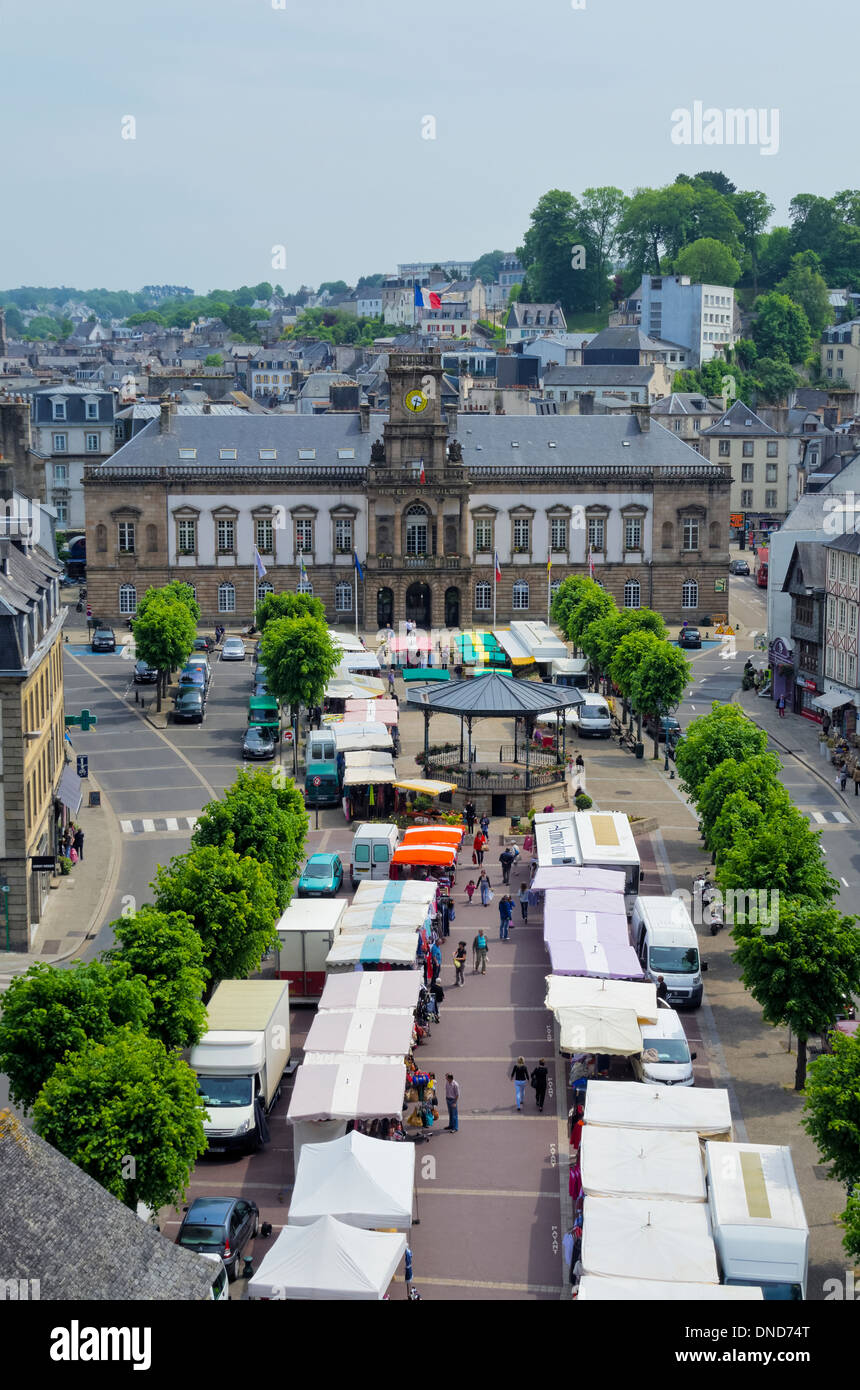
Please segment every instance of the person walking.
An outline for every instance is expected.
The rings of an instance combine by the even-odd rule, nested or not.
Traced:
[[[578,777],[581,778],[584,773],[584,759],[580,751],[578,753],[575,762]]]
[[[463,811],[467,827],[468,834],[472,836],[476,818],[476,809],[471,800],[465,803]]]
[[[482,830],[480,828],[474,837],[473,846],[473,850],[475,858],[475,862],[480,868],[483,864],[484,854],[488,842]]]
[[[476,891],[476,885],[475,881],[470,879],[468,883],[465,886],[465,891],[469,904],[471,904],[474,892]]]
[[[778,713],[780,718],[785,718],[785,713],[786,701],[784,695],[780,695],[776,701]]]
[[[441,972],[441,966],[442,962],[441,951],[438,941],[434,941],[430,949],[430,957],[432,982],[436,982]]]
[[[458,1132],[458,1109],[460,1094],[460,1088],[452,1073],[446,1073],[445,1096],[449,1119],[449,1123],[445,1130],[454,1133]]]
[[[488,956],[488,940],[482,929],[477,934],[473,942],[473,951],[475,958],[475,973],[485,974]]]
[[[658,1001],[667,999],[668,995],[668,989],[663,975],[661,974],[657,976],[656,996]]]
[[[482,907],[486,908],[492,900],[492,892],[489,879],[482,868],[478,881],[478,889]]]
[[[511,868],[514,861],[514,856],[510,848],[506,846],[503,850],[499,857],[499,861],[502,867],[504,885],[509,885]]]
[[[519,1056],[511,1071],[510,1076],[514,1081],[516,1106],[517,1111],[522,1111],[526,1083],[529,1079],[529,1072],[523,1057]]]
[[[845,793],[848,777],[848,769],[844,764],[840,770],[839,777],[840,790]]]
[[[855,797],[860,795],[860,760],[855,765],[853,770],[852,777],[854,784]]]
[[[395,685],[395,674],[393,665],[388,668],[388,684],[389,694],[393,694]]]
[[[499,914],[500,920],[499,939],[506,941],[509,939],[509,929],[513,911],[513,902],[508,895],[504,895],[499,902]]]
[[[464,972],[467,955],[466,942],[460,941],[454,955],[453,960],[455,971],[455,987],[460,987],[464,985]]]
[[[444,989],[439,979],[435,977],[430,986],[430,994],[435,1002],[436,1016],[437,1023],[440,1019],[440,1005],[444,1000]]]
[[[480,818],[480,828],[486,842],[488,840],[488,834],[490,826],[489,818],[485,811]]]
[[[535,1092],[535,1099],[538,1110],[542,1113],[547,1090],[548,1072],[544,1059],[542,1057],[531,1074],[531,1082]]]
[[[522,923],[528,925],[529,894],[529,890],[527,885],[524,881],[520,888],[519,895],[519,902],[521,913]]]
[[[76,851],[80,861],[83,861],[84,855],[84,841],[85,837],[84,832],[80,827],[76,827],[73,842],[73,847]]]

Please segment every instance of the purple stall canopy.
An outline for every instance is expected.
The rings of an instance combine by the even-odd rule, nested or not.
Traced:
[[[621,980],[641,980],[643,976],[642,968],[634,950],[629,946],[590,946],[578,941],[550,939],[547,943],[553,975],[566,975],[587,976]]]
[[[629,933],[626,915],[622,912],[600,912],[582,911],[560,912],[556,911],[549,922],[544,924],[544,939],[547,944],[551,941],[576,940],[585,945],[597,944],[616,947],[629,945]]]
[[[625,886],[625,872],[594,868],[563,865],[539,867],[530,888],[536,891],[544,891],[552,889],[574,889],[618,892],[623,894]]]
[[[572,911],[579,911],[595,913],[625,914],[623,894],[603,891],[585,891],[577,889],[569,891],[549,890],[545,894],[544,917],[545,924],[551,922],[556,914],[568,914]]]

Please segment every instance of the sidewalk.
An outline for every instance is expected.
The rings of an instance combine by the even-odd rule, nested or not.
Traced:
[[[779,750],[793,756],[845,803],[845,812],[855,824],[860,825],[860,798],[855,796],[850,780],[844,794],[835,785],[836,772],[830,760],[830,749],[826,758],[822,756],[819,738],[821,726],[812,721],[787,711],[784,719],[780,718],[773,701],[769,698],[758,697],[754,690],[737,692],[733,699],[758,726],[764,730]]]

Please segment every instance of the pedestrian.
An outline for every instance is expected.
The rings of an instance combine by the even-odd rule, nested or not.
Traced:
[[[577,774],[580,780],[584,772],[584,759],[580,751],[576,756],[575,765],[577,770]]]
[[[657,1000],[666,1000],[668,996],[668,991],[664,977],[661,973],[657,978],[656,993]]]
[[[529,888],[524,881],[520,888],[519,895],[519,902],[521,913],[522,922],[527,925],[528,921],[529,895]]]
[[[546,1095],[548,1078],[548,1070],[545,1063],[545,1059],[541,1058],[537,1066],[531,1073],[531,1083],[535,1090],[535,1098],[538,1110],[542,1112]]]
[[[484,870],[482,870],[478,880],[478,886],[482,907],[486,908],[492,900],[493,896],[489,880]]]
[[[514,1081],[515,1089],[516,1109],[521,1112],[526,1083],[529,1079],[529,1072],[523,1057],[519,1056],[511,1071],[510,1076]]]
[[[489,818],[485,811],[480,818],[480,828],[482,833],[486,840],[488,836],[490,824]]]
[[[460,1088],[452,1073],[446,1073],[446,1079],[445,1096],[449,1119],[449,1123],[446,1130],[454,1133],[458,1132],[458,1107],[460,1095]]]
[[[500,940],[509,940],[509,929],[513,911],[513,902],[509,895],[505,895],[500,899],[499,908],[500,925],[499,934]]]
[[[467,955],[466,942],[460,941],[454,954],[453,961],[455,969],[455,987],[459,987],[464,985],[464,972]]]
[[[395,675],[393,666],[390,666],[388,672],[388,682],[389,692],[393,693],[395,682]]]
[[[487,839],[480,828],[473,839],[473,862],[480,867],[483,865],[483,858],[487,843]]]
[[[440,1011],[439,1006],[444,1000],[444,989],[439,980],[435,976],[430,987],[430,993],[435,1003],[436,1015],[437,1022],[440,1018]]]
[[[473,942],[473,951],[475,958],[475,973],[480,973],[485,974],[488,955],[488,941],[482,929],[477,934]]]
[[[780,695],[776,701],[778,713],[780,718],[785,718],[785,711],[786,701],[784,695]]]
[[[84,832],[80,827],[76,827],[73,840],[73,847],[77,853],[79,861],[83,861],[84,855]]]
[[[472,835],[476,818],[476,809],[474,805],[471,801],[467,801],[464,806],[463,811],[467,827],[467,832]]]
[[[852,776],[854,784],[855,797],[860,795],[860,760],[855,764]]]
[[[441,971],[442,960],[440,947],[438,942],[434,941],[429,953],[430,958],[432,981],[435,982],[438,978]]]
[[[469,904],[471,904],[474,893],[476,889],[476,885],[474,880],[471,879],[465,886],[465,891]]]
[[[514,856],[510,848],[506,847],[499,856],[499,861],[502,867],[503,877],[503,884],[507,886],[510,882],[510,874],[512,865],[514,861]]]
[[[843,765],[843,766],[840,770],[839,779],[841,792],[845,792],[848,778],[848,771],[847,767]]]

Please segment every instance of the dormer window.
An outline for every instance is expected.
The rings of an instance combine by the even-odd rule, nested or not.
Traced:
[[[53,401],[53,420],[66,420],[66,401],[58,400]]]
[[[178,453],[179,460],[192,460],[197,458],[197,452],[196,448],[179,448]]]
[[[298,459],[301,461],[309,461],[316,458],[316,450],[312,448],[313,449],[298,449]]]
[[[86,401],[86,418],[89,420],[94,420],[98,419],[98,401]]]
[[[223,460],[236,460],[238,456],[237,449],[235,448],[221,448],[219,451],[219,458]]]
[[[262,461],[273,461],[277,459],[277,450],[273,449],[260,449],[258,452],[258,458]]]

